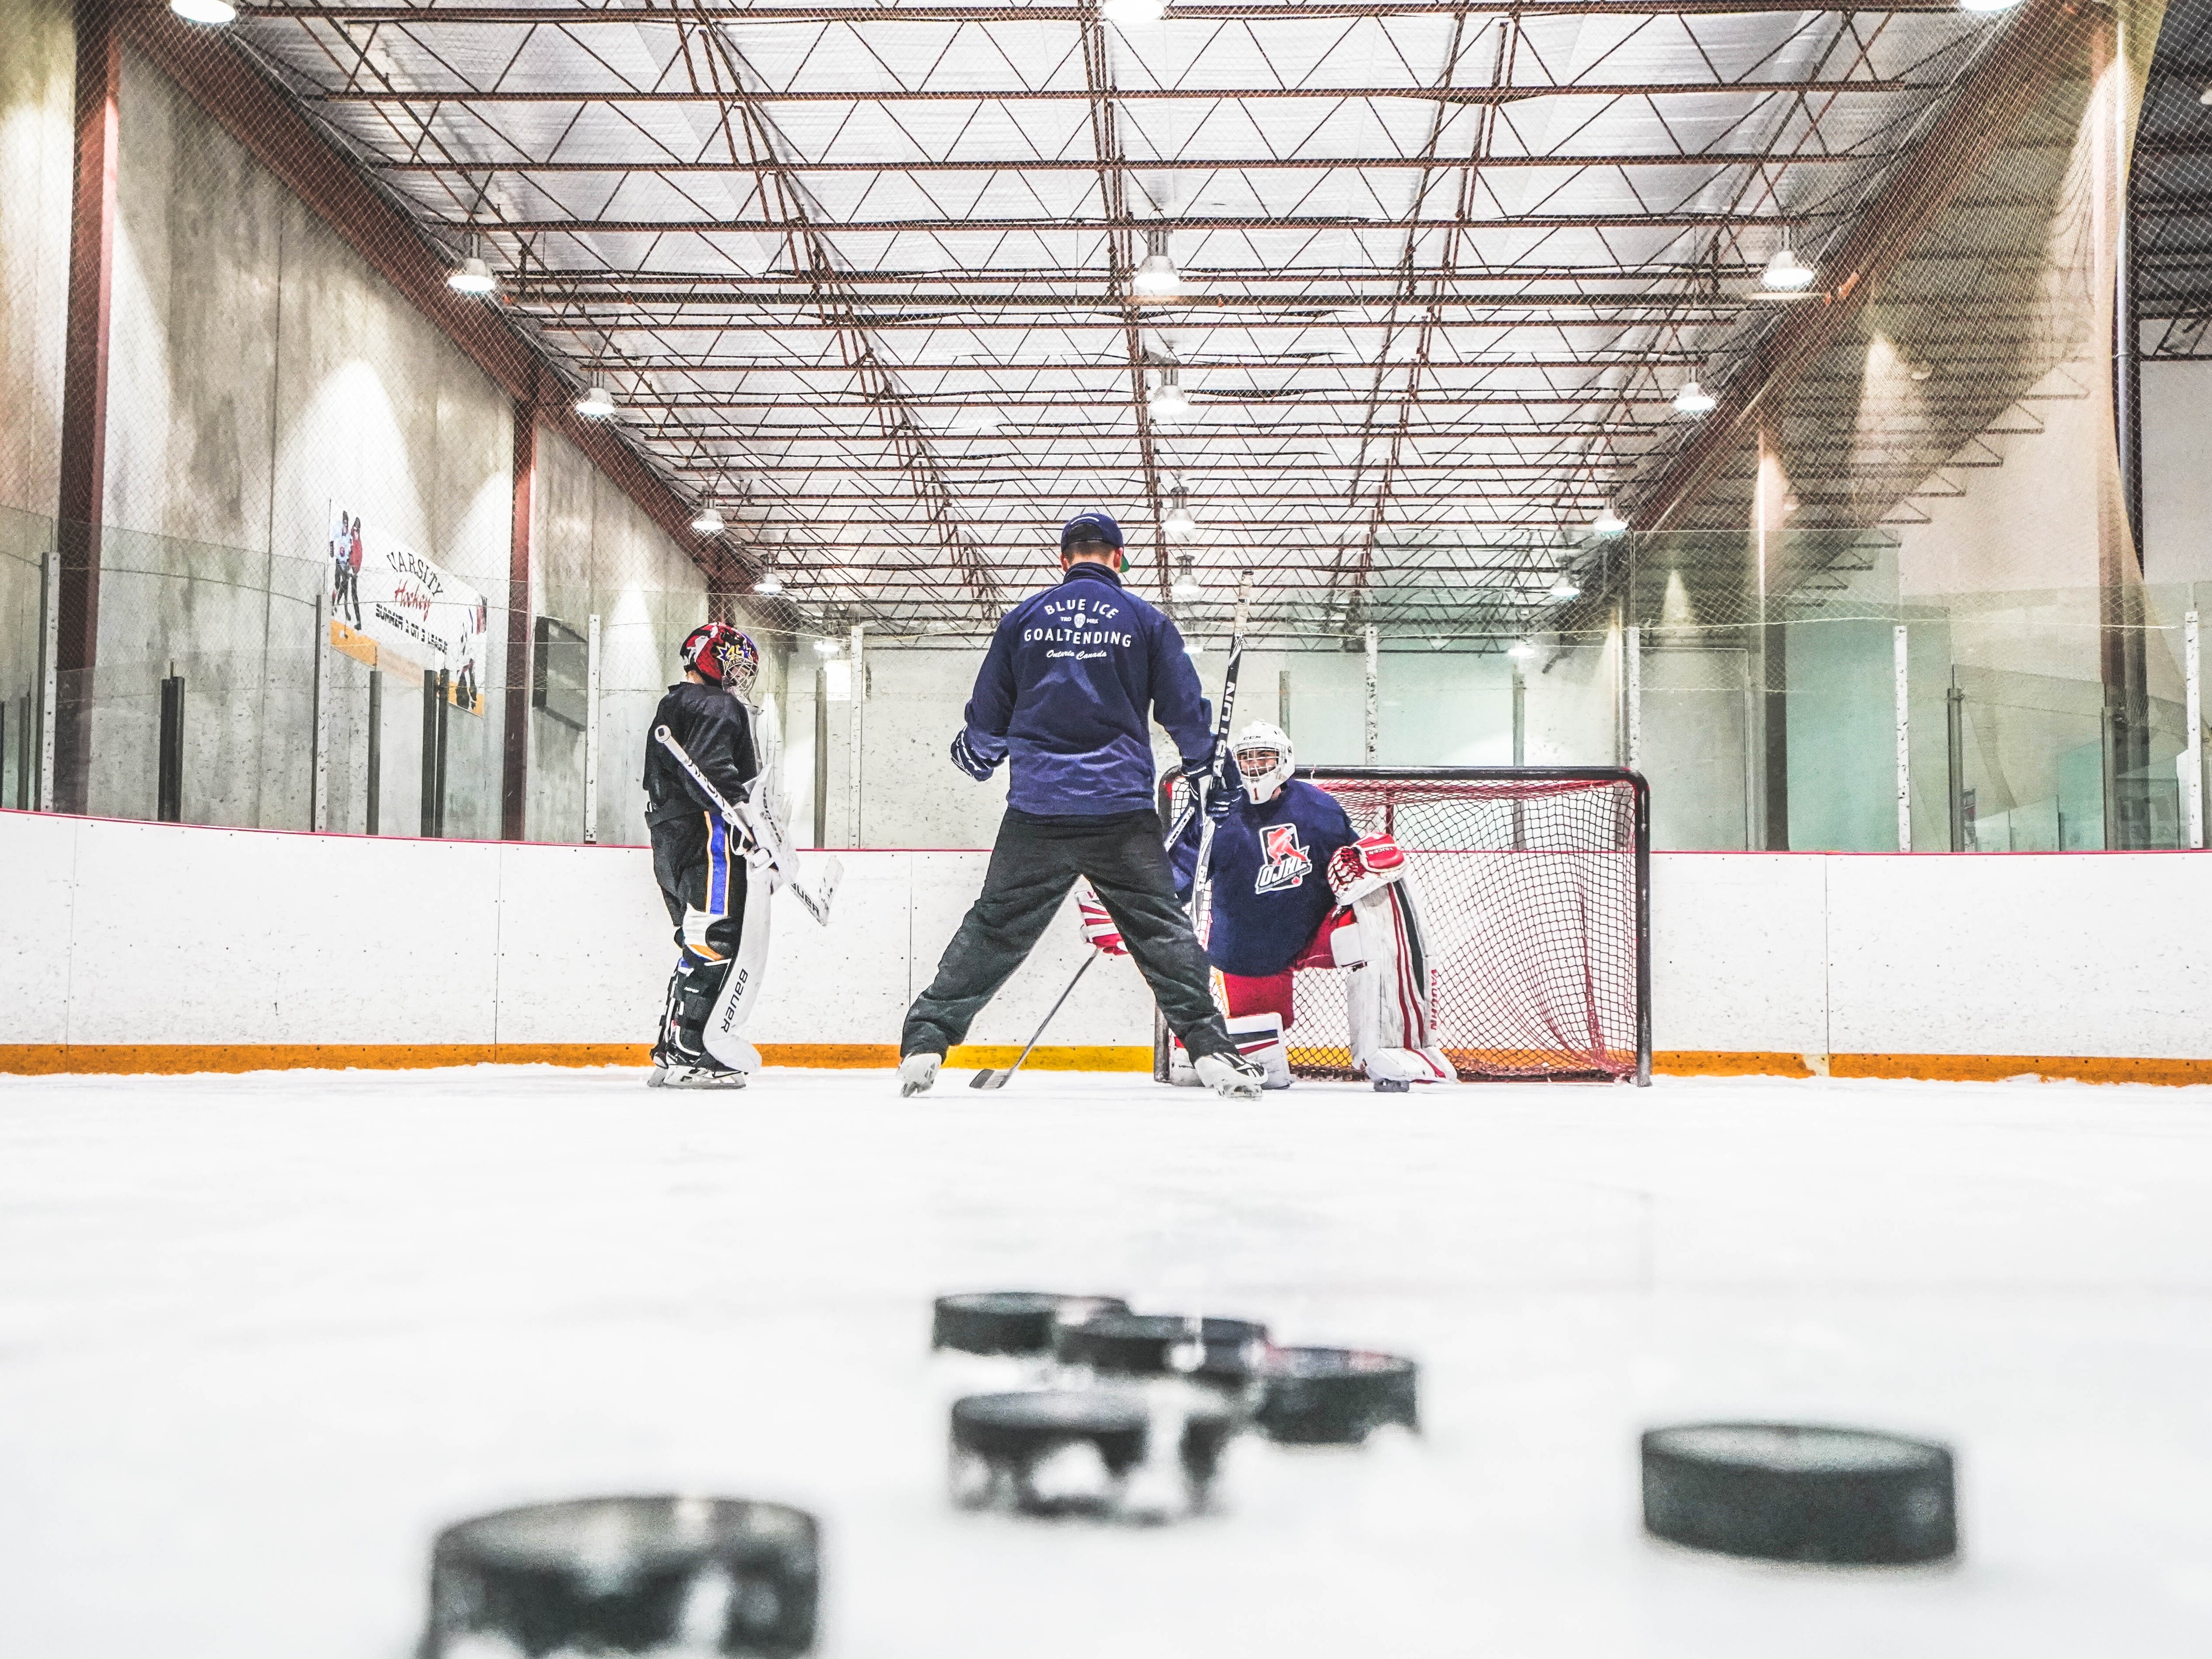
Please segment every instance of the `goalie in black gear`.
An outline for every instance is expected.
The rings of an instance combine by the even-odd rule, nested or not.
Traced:
[[[680,947],[653,1052],[653,1086],[738,1088],[758,1065],[757,1053],[738,1036],[759,986],[767,946],[770,882],[748,869],[739,831],[728,823],[672,755],[649,735],[643,777],[655,872]],[[726,623],[709,623],[692,631],[681,647],[684,677],[660,702],[647,731],[665,726],[726,800],[741,803],[761,769],[751,710],[744,699],[757,672],[758,652],[746,635]]]

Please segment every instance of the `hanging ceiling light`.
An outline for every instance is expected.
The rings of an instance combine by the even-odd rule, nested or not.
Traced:
[[[1194,640],[1186,641],[1185,647],[1186,654],[1194,658],[1204,655],[1202,646]]]
[[[1960,9],[1972,13],[1992,13],[2006,10],[2019,3],[2019,0],[1960,0]]]
[[[1430,641],[1432,651],[1441,652],[1446,649],[1449,642],[1447,639],[1441,637],[1432,637]]]
[[[179,16],[192,22],[215,27],[225,26],[234,21],[237,9],[227,0],[170,0],[170,9]]]
[[[1178,423],[1188,420],[1193,413],[1193,408],[1178,384],[1178,370],[1171,366],[1159,369],[1160,383],[1152,390],[1148,401],[1152,419],[1166,423]]]
[[[593,382],[574,404],[576,414],[592,419],[610,419],[617,413],[617,405],[610,392],[602,383]]]
[[[472,252],[450,271],[447,278],[447,287],[456,292],[473,297],[485,297],[495,292],[498,286],[497,279],[484,259],[479,255]]]
[[[836,639],[817,638],[813,642],[813,648],[817,654],[826,659],[837,656],[841,650],[841,644]]]
[[[1771,292],[1800,292],[1810,287],[1817,275],[1814,270],[1802,262],[1794,250],[1785,233],[1784,241],[1769,260],[1762,274],[1761,288]]]
[[[726,521],[722,514],[711,505],[703,505],[691,521],[690,528],[696,532],[705,537],[719,536],[726,528]]]
[[[1522,639],[1508,647],[1506,655],[1517,661],[1526,661],[1533,659],[1536,654],[1536,648],[1532,642]]]
[[[1711,411],[1717,405],[1717,399],[1703,389],[1697,379],[1693,377],[1684,383],[1673,399],[1672,406],[1678,414],[1692,416],[1700,416]]]
[[[1164,226],[1149,226],[1146,231],[1147,252],[1132,275],[1131,284],[1133,293],[1148,297],[1163,297],[1176,295],[1182,286],[1181,274],[1170,256],[1168,246],[1169,232]]]
[[[1578,597],[1581,591],[1577,584],[1569,576],[1563,573],[1555,580],[1548,591],[1547,597],[1551,602],[1562,603]]]
[[[774,568],[765,568],[753,583],[753,591],[757,595],[772,597],[783,592],[783,586]]]
[[[1617,514],[1612,503],[1608,500],[1591,522],[1589,527],[1592,533],[1600,537],[1608,537],[1623,533],[1628,527],[1627,522]]]
[[[1187,488],[1178,483],[1171,491],[1172,507],[1162,521],[1162,531],[1170,537],[1182,538],[1195,534],[1199,528],[1198,521],[1189,511],[1187,504],[1188,492]]]
[[[1155,25],[1164,21],[1166,0],[1102,0],[1100,12],[1103,18],[1124,30]]]
[[[1179,559],[1177,574],[1170,588],[1170,596],[1180,602],[1192,602],[1202,598],[1204,588],[1194,568],[1194,556],[1185,553]]]
[[[1934,371],[1932,364],[1925,361],[1915,361],[1909,371],[1909,378],[1914,382],[1923,383],[1932,378]]]

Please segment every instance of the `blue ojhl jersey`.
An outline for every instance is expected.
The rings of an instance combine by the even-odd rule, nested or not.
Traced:
[[[1358,839],[1343,807],[1330,793],[1303,780],[1292,779],[1266,805],[1255,805],[1244,798],[1216,828],[1210,856],[1210,928],[1206,953],[1215,966],[1230,974],[1265,977],[1287,969],[1336,906],[1326,874],[1335,852]],[[1170,854],[1180,893],[1188,897],[1203,820],[1195,817]]]
[[[1004,617],[994,635],[966,709],[966,733],[975,753],[988,762],[1011,757],[1009,805],[1020,811],[1048,816],[1103,817],[1155,806],[1155,767],[1147,721],[1155,716],[1186,759],[1201,759],[1211,751],[1212,732],[1197,675],[1173,622],[1124,587],[1117,575],[1104,565],[1083,562],[1068,569],[1060,585],[1030,597]]]

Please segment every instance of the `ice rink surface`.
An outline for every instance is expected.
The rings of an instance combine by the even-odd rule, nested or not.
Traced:
[[[1208,1655],[1758,1659],[2205,1654],[2212,1644],[2212,1091],[2078,1085],[1663,1080],[1651,1090],[1490,1086],[1397,1099],[1318,1085],[1241,1107],[1126,1078],[1025,1075],[990,1097],[959,1085],[902,1103],[886,1073],[767,1073],[740,1097],[648,1093],[637,1073],[514,1070],[0,1082],[0,1648],[34,1659],[403,1659],[420,1627],[428,1538],[441,1522],[518,1500],[669,1489],[799,1502],[825,1522],[825,1653],[839,1659],[1094,1659]],[[1121,1292],[1143,1309],[1260,1317],[1285,1341],[1371,1344],[1420,1359],[1426,1432],[1352,1453],[1237,1447],[1219,1517],[1142,1532],[956,1514],[945,1499],[945,1408],[965,1378],[926,1350],[933,1293],[990,1287]],[[1635,1435],[1651,1424],[1734,1415],[1838,1421],[1936,1436],[1959,1450],[1964,1554],[1942,1570],[1837,1571],[1750,1565],[1658,1546],[1639,1533]]]

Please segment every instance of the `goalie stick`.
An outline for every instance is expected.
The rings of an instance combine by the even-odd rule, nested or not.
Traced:
[[[762,811],[749,800],[744,810],[733,805],[717,790],[665,724],[656,727],[653,735],[684,769],[740,837],[746,861],[753,869],[771,868],[782,876],[782,885],[791,890],[817,922],[826,927],[834,891],[842,874],[842,863],[832,855],[826,862],[818,895],[798,879],[792,854],[774,815]],[[763,773],[751,787],[759,791],[766,773]]]
[[[1231,657],[1225,668],[1222,701],[1215,734],[1212,781],[1217,788],[1222,782],[1249,606],[1253,573],[1248,570],[1240,575],[1233,621]],[[1004,1069],[980,1071],[970,1081],[970,1088],[989,1090],[1002,1088],[1021,1067],[1096,957],[1095,951],[1085,959],[1013,1063]],[[1201,882],[1213,830],[1212,820],[1208,819],[1201,833],[1199,862],[1194,875],[1191,915],[1194,923],[1199,912]],[[1195,786],[1165,836],[1165,845],[1172,850],[1201,803]]]
[[[1240,575],[1234,612],[1230,658],[1226,666],[1216,731],[1212,771],[1208,778],[1193,782],[1193,810],[1202,810],[1206,800],[1223,787],[1230,758],[1228,749],[1249,615],[1253,575],[1248,569]],[[1216,822],[1209,816],[1201,827],[1197,862],[1194,869],[1189,915],[1194,929],[1202,910],[1208,884],[1206,873]],[[1204,781],[1210,785],[1201,798],[1196,782]],[[1186,820],[1185,815],[1178,814],[1178,829]]]

